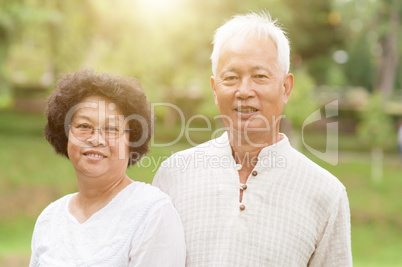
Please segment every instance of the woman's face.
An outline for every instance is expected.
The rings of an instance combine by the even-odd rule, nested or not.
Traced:
[[[122,177],[125,173],[128,164],[129,156],[129,149],[128,142],[130,133],[123,131],[129,127],[127,126],[123,114],[119,108],[107,98],[100,96],[91,96],[83,99],[75,108],[70,125],[67,149],[68,155],[78,177]]]

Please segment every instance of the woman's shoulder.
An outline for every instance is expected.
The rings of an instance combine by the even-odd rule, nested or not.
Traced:
[[[38,217],[35,224],[34,232],[34,236],[37,241],[47,235],[46,233],[50,232],[56,227],[54,226],[59,226],[64,225],[64,221],[66,213],[68,202],[74,194],[69,194],[49,204],[41,213]]]
[[[58,217],[62,215],[67,207],[69,201],[74,194],[68,194],[58,199],[51,203],[42,211],[37,220],[36,224],[40,223],[44,223],[46,221],[51,220],[52,217]]]
[[[152,185],[140,182],[133,182],[120,192],[99,215],[102,219],[93,223],[101,223],[103,228],[113,229],[115,230],[106,231],[114,234],[108,238],[113,238],[119,235],[119,239],[125,239],[125,237],[136,236],[144,227],[146,223],[165,207],[171,205],[170,197]],[[107,225],[103,224],[107,219]],[[109,219],[113,217],[113,221]]]
[[[171,202],[170,197],[158,188],[152,185],[142,182],[134,181],[130,186],[127,191],[126,197],[129,202],[139,204],[139,206],[150,206],[160,204],[165,204]]]
[[[147,214],[158,209],[167,204],[171,203],[170,197],[164,193],[158,188],[149,184],[142,182],[134,181],[124,189],[109,203],[107,208],[108,212],[112,213],[121,214],[125,217],[136,217]]]

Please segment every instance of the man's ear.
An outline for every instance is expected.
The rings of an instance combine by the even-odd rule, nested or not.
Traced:
[[[218,101],[216,91],[215,80],[214,76],[211,76],[210,81],[213,94],[215,102],[215,105],[218,106]]]
[[[288,101],[292,90],[293,89],[294,81],[294,77],[292,73],[287,73],[284,79],[283,88],[284,88],[283,95],[284,104],[287,104]]]

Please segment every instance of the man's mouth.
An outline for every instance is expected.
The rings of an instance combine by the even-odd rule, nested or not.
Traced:
[[[257,112],[258,110],[254,108],[250,107],[239,107],[235,109],[236,111],[241,113],[244,114],[248,114]]]

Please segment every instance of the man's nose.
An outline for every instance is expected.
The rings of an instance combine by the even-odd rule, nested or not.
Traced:
[[[253,84],[251,78],[247,77],[241,79],[240,83],[235,96],[238,98],[242,99],[246,99],[250,97],[254,96],[254,91]]]

